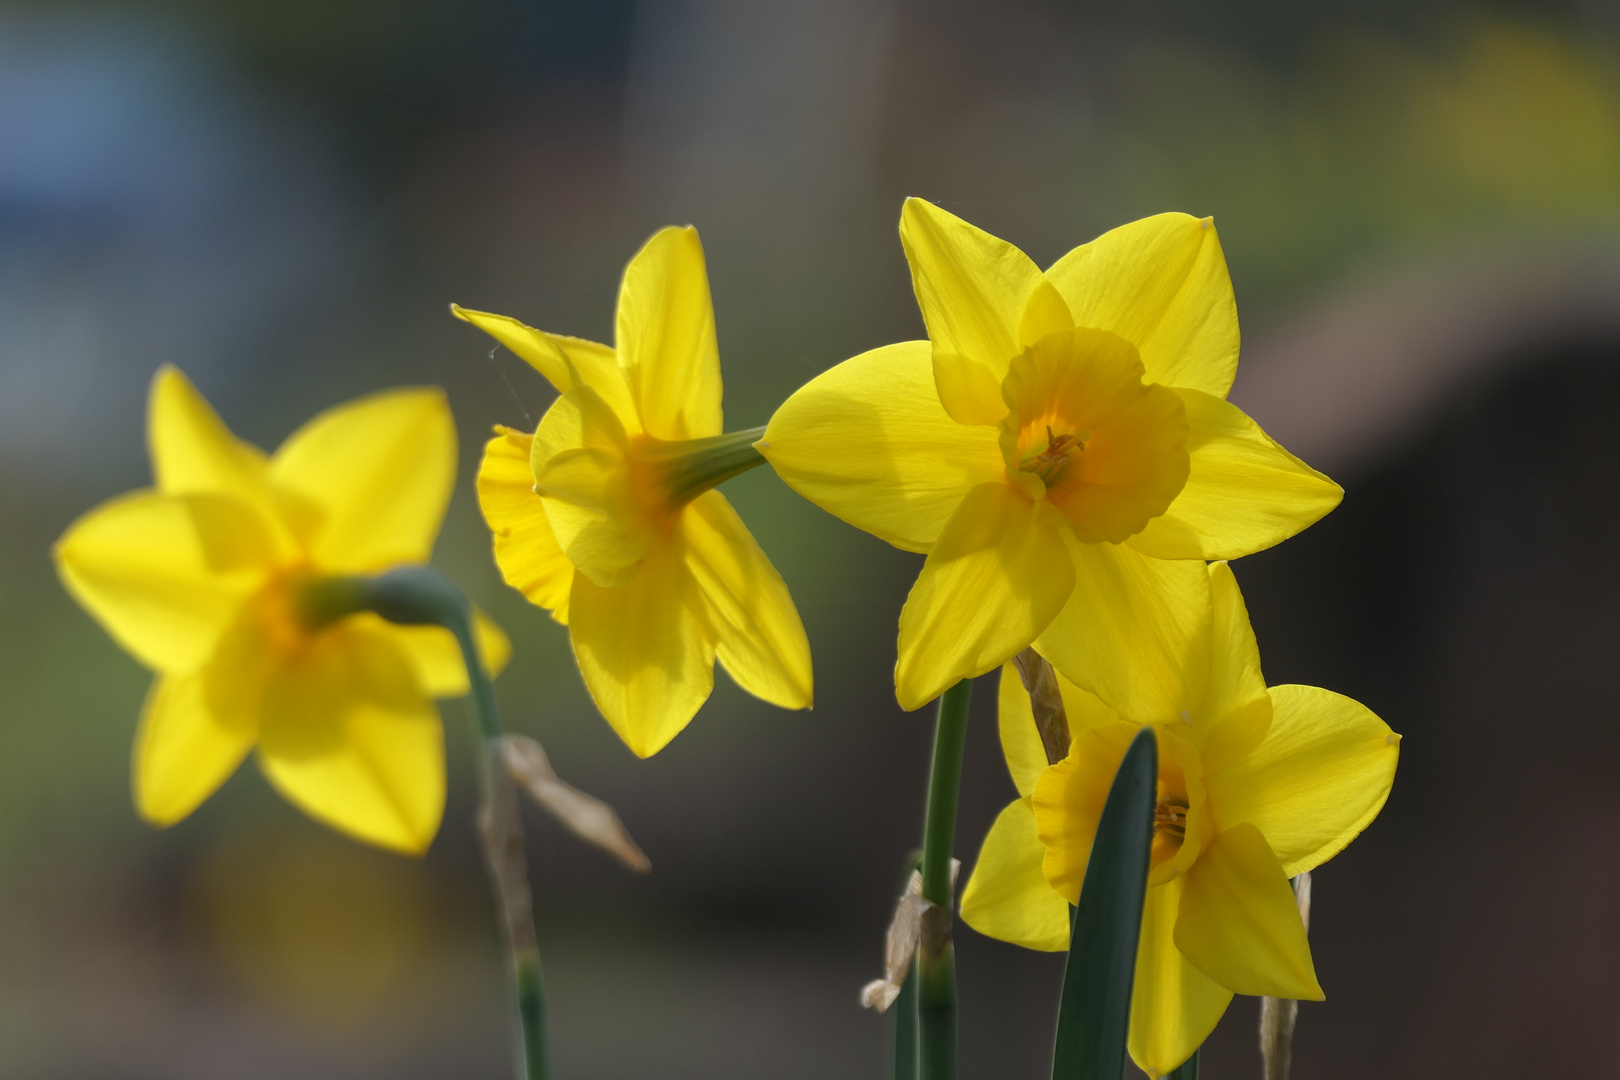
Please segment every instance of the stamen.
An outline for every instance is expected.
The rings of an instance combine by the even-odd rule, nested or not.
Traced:
[[[1179,839],[1184,839],[1188,808],[1186,804],[1169,799],[1161,799],[1155,807],[1154,820],[1155,831],[1165,831]]]
[[[1038,455],[1021,463],[1020,470],[1034,472],[1049,486],[1057,480],[1074,450],[1084,450],[1090,433],[1055,435],[1050,425],[1046,425],[1047,445]]]

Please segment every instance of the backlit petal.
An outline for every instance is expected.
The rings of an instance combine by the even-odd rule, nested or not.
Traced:
[[[1210,682],[1203,704],[1189,716],[1192,740],[1199,746],[1205,771],[1213,774],[1254,749],[1265,736],[1273,711],[1261,669],[1258,649],[1245,604],[1231,567],[1225,561],[1209,565],[1213,605]]]
[[[1181,902],[1183,880],[1178,878],[1148,889],[1132,997],[1128,1049],[1134,1062],[1151,1077],[1163,1077],[1186,1061],[1214,1029],[1230,1002],[1233,992],[1208,978],[1181,955],[1172,938]]]
[[[229,495],[252,506],[263,519],[266,533],[274,544],[277,558],[286,559],[296,554],[295,540],[287,529],[268,482],[267,459],[263,451],[234,437],[206,400],[178,369],[164,364],[155,375],[149,392],[147,436],[156,487],[165,494],[211,493]]]
[[[553,619],[566,624],[568,600],[574,569],[557,541],[540,497],[535,492],[530,459],[533,436],[497,425],[495,437],[487,441],[476,484],[480,508],[492,534],[495,560],[506,583],[522,592],[530,601],[551,611]]]
[[[999,678],[998,721],[1001,745],[1015,785],[1021,796],[1031,794],[1039,775],[1049,765],[1044,747],[1034,721],[1030,698],[1015,664],[1009,662],[1003,665]],[[1119,715],[1095,696],[1078,688],[1058,673],[1057,678],[1071,738],[1084,728],[1120,721]]]
[[[185,818],[232,774],[254,743],[258,731],[253,717],[223,716],[209,702],[202,671],[179,675],[160,675],[153,684],[143,708],[135,743],[133,774],[136,808],[144,820],[162,828]]]
[[[616,320],[616,347],[646,432],[664,440],[701,438],[723,433],[722,390],[714,319],[703,251],[696,228],[665,227],[649,239],[627,266],[621,285]]]
[[[466,309],[451,304],[452,314],[482,330],[535,368],[561,394],[581,384],[590,386],[611,405],[629,432],[640,431],[640,422],[615,350],[609,346],[583,339],[540,331],[510,317]]]
[[[1029,644],[1062,608],[1075,582],[1072,564],[1052,509],[999,482],[980,485],[968,494],[934,546],[902,609],[896,675],[897,696],[903,709],[912,710],[926,703],[960,680],[989,672]]]
[[[1366,707],[1348,697],[1310,686],[1284,685],[1269,689],[1274,715],[1265,739],[1256,750],[1208,779],[1210,803],[1223,828],[1241,822],[1253,823],[1264,835],[1289,876],[1312,869],[1339,852],[1378,815],[1390,791],[1398,758],[1400,737]]]
[[[1226,401],[1198,391],[1177,389],[1188,416],[1190,473],[1180,493],[1163,514],[1127,542],[1142,552],[1164,559],[1232,559],[1266,549],[1310,526],[1339,504],[1343,489],[1275,443],[1250,417]]]
[[[1194,388],[1224,399],[1235,374],[1239,350],[1239,333],[1235,302],[1225,260],[1212,220],[1166,212],[1115,229],[1065,255],[1045,273],[1065,299],[1076,325],[1110,330],[1137,344],[1150,380],[1172,386]]]
[[[459,697],[469,693],[469,683],[463,656],[454,635],[444,628],[430,625],[404,625],[388,623],[368,612],[353,617],[355,623],[390,638],[410,660],[423,691],[433,698]],[[485,667],[492,677],[498,675],[504,668],[511,655],[510,641],[500,627],[481,610],[474,608],[474,639]]]
[[[454,424],[444,393],[437,389],[397,389],[372,395],[325,411],[295,431],[277,451],[271,461],[271,477],[277,488],[286,494],[316,568],[326,573],[375,573],[403,563],[427,562],[455,481],[457,445]]]
[[[753,695],[784,708],[809,708],[813,702],[811,657],[806,634],[785,583],[729,503],[718,491],[710,490],[693,501],[681,516],[688,566],[706,601],[718,659],[739,685]]]
[[[928,341],[890,345],[854,357],[821,374],[793,394],[775,413],[758,448],[789,486],[833,515],[904,550],[927,552],[969,491],[977,485],[998,479],[1005,473],[995,429],[961,425],[945,413],[935,387]]]
[[[71,525],[53,550],[62,583],[121,646],[150,668],[177,673],[195,670],[207,660],[247,599],[264,584],[272,567],[272,547],[260,516],[239,500],[218,494],[162,495],[145,490],[116,498],[90,511]]]
[[[1201,562],[1151,559],[1126,545],[1084,544],[1068,541],[1075,568],[1075,586],[1066,606],[1042,633],[1036,647],[1070,681],[1094,693],[1125,718],[1139,723],[1172,721],[1202,701],[1209,673],[1210,627],[1209,575]]]
[[[1031,296],[1044,282],[1040,270],[1022,251],[925,200],[910,198],[904,204],[899,232],[911,270],[915,293],[933,346],[933,363],[945,409],[963,424],[995,424],[1006,411],[997,391],[1011,359],[1025,347],[1019,329]],[[1031,330],[1045,329],[1059,297],[1043,296],[1032,313]]]
[[[532,444],[531,465],[547,518],[563,552],[575,567],[598,584],[608,586],[624,584],[634,577],[649,548],[657,541],[658,532],[632,487],[628,436],[613,410],[590,387],[577,387],[557,398],[542,420]]]
[[[261,763],[272,784],[288,799],[316,819],[366,842],[408,853],[424,852],[436,833],[442,814],[445,791],[443,732],[437,711],[419,684],[409,657],[390,637],[351,621],[330,629],[271,678],[261,713]]]
[[[570,607],[570,637],[582,677],[604,717],[637,756],[651,757],[683,729],[710,694],[713,683],[714,650],[698,613],[703,600],[678,544],[653,547],[639,574],[625,587],[603,588],[581,574],[576,576]]]
[[[1174,932],[1175,945],[1186,958],[1212,979],[1237,993],[1274,996],[1298,1000],[1321,1000],[1324,996],[1317,982],[1306,934],[1288,878],[1260,830],[1244,822],[1220,832],[1206,844],[1193,866],[1183,876],[1183,897]]]
[[[984,935],[1043,952],[1068,949],[1072,906],[1049,885],[1041,868],[1045,851],[1036,832],[1034,815],[1027,796],[1008,805],[997,817],[982,846],[977,863],[963,893],[960,910],[963,921]]]

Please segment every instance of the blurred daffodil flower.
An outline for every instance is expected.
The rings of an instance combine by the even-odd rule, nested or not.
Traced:
[[[156,486],[112,499],[72,523],[53,551],[65,587],[130,654],[158,673],[141,715],[133,766],[136,805],[145,819],[162,827],[181,820],[224,782],[254,745],[271,784],[312,817],[364,841],[405,852],[425,851],[441,821],[445,789],[442,725],[432,698],[466,693],[467,675],[453,635],[436,627],[403,627],[366,612],[322,624],[307,603],[323,582],[427,561],[454,483],[456,448],[453,420],[440,390],[404,389],[380,393],[324,412],[299,429],[271,456],[236,438],[180,372],[167,366],[154,377],[149,400],[148,439]],[[504,664],[510,648],[499,628],[479,617],[479,645],[493,670]]]
[[[961,679],[989,672],[1034,641],[1060,672],[1120,708],[1139,716],[1143,690],[1175,677],[1201,648],[1199,613],[1208,600],[1202,560],[1233,558],[1271,546],[1311,524],[1339,503],[1341,489],[1282,449],[1225,398],[1235,374],[1240,339],[1231,284],[1212,221],[1168,213],[1123,226],[1069,253],[1043,273],[1023,252],[923,200],[909,199],[900,229],[929,340],[889,345],[847,360],[804,386],[776,412],[759,447],[786,482],[823,508],[901,548],[929,555],[901,613],[896,685],[901,707],[915,709]]]
[[[568,626],[573,650],[587,687],[603,715],[636,755],[654,755],[684,728],[711,692],[716,658],[745,690],[783,708],[808,708],[813,697],[809,642],[784,582],[716,485],[764,461],[752,447],[760,430],[724,434],[716,333],[703,253],[695,228],[664,228],[649,240],[626,268],[618,301],[614,347],[537,330],[504,316],[453,308],[456,315],[488,333],[538,370],[561,393],[532,435],[501,427],[487,445],[478,480],[479,500],[494,537],[495,557],[507,582]]]
[[[1159,796],[1129,1032],[1129,1052],[1150,1076],[1164,1076],[1187,1059],[1213,1029],[1234,993],[1301,999],[1323,998],[1289,879],[1332,858],[1372,821],[1388,797],[1398,757],[1399,736],[1360,703],[1322,689],[1297,685],[1265,687],[1252,629],[1231,569],[1221,562],[1210,566],[1213,653],[1182,699],[1178,719],[1153,725],[1159,747]],[[1096,827],[1116,770],[1141,722],[1060,678],[1061,695],[1073,741],[1068,757],[1049,766],[1022,683],[1010,664],[1001,673],[1000,737],[1020,797],[1001,812],[987,837],[961,903],[963,919],[984,934],[1035,949],[1060,950],[1068,947],[1070,908],[1079,896]]]

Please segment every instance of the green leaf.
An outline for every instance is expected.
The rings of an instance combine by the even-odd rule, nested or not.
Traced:
[[[1116,774],[1102,812],[1074,916],[1055,1041],[1053,1080],[1121,1080],[1124,1074],[1129,1013],[1145,895],[1157,791],[1157,747],[1152,727],[1144,727],[1133,740]]]

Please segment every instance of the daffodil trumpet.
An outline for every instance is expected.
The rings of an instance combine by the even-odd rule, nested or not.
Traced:
[[[479,655],[474,634],[473,606],[450,578],[429,566],[408,566],[370,577],[330,577],[311,580],[297,593],[299,615],[312,632],[338,620],[368,611],[392,623],[409,626],[437,626],[449,631],[459,644],[469,676],[473,716],[479,740],[480,830],[511,963],[522,1045],[525,1080],[551,1080],[543,985],[521,827],[513,784],[502,760],[503,733],[493,683]]]

